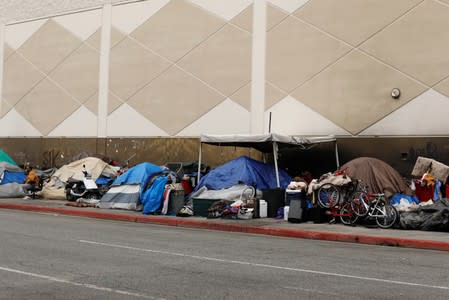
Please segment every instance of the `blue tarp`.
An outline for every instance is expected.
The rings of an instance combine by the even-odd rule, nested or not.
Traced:
[[[222,165],[216,168],[200,179],[200,183],[195,187],[195,191],[204,186],[212,190],[216,190],[228,188],[238,184],[244,184],[254,186],[259,190],[277,188],[276,178],[276,174],[274,165],[267,164],[257,161],[245,156],[241,156]],[[285,171],[280,169],[279,172],[280,188],[286,188],[291,181],[291,177]]]
[[[143,214],[147,214],[156,212],[161,206],[163,199],[164,190],[166,185],[168,181],[168,176],[163,176],[156,178],[150,188],[144,192],[141,196],[141,201],[143,205]]]
[[[0,184],[15,183],[20,183],[20,184],[24,183],[26,178],[26,174],[23,172],[13,172],[5,170],[3,174],[3,179],[2,179]]]
[[[117,186],[125,184],[130,185],[139,184],[141,192],[145,191],[147,185],[149,181],[154,175],[162,173],[163,169],[159,166],[146,162],[137,165],[131,168],[123,174],[117,177],[112,184],[112,186]]]

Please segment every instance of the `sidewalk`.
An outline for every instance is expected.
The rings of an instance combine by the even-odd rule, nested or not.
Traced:
[[[210,219],[199,217],[183,217],[144,215],[139,212],[122,210],[73,207],[64,205],[67,201],[34,199],[0,199],[0,209],[9,209],[49,213],[122,221],[146,223],[204,229],[227,231],[277,236],[357,243],[365,244],[393,246],[423,249],[449,251],[449,234],[445,232],[420,231],[389,229],[369,228],[359,225],[354,227],[337,224],[288,223],[287,221],[269,218],[244,220]]]

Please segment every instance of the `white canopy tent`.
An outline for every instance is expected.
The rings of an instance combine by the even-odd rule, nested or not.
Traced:
[[[200,175],[202,156],[202,144],[207,144],[219,146],[249,147],[260,151],[263,153],[273,153],[273,156],[275,167],[277,186],[280,187],[278,164],[278,154],[280,150],[287,148],[297,148],[301,150],[306,150],[311,148],[315,145],[321,143],[326,143],[331,142],[335,144],[335,149],[336,165],[338,170],[340,165],[339,161],[338,148],[336,138],[332,136],[302,137],[304,136],[289,136],[272,133],[267,134],[242,134],[218,135],[202,134],[200,137],[200,141],[198,167],[198,183],[200,179]]]

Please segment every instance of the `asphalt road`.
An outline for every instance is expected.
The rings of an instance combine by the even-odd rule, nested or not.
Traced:
[[[449,254],[445,252],[285,238],[214,231],[189,229],[124,222],[119,222],[45,214],[0,210],[0,299],[240,299],[447,299],[449,294]]]

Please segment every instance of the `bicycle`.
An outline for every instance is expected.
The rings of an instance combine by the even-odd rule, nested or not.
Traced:
[[[381,228],[386,229],[390,228],[395,224],[398,217],[398,213],[396,209],[391,205],[387,201],[384,193],[376,193],[378,194],[360,192],[355,194],[351,202],[351,208],[355,215],[359,217],[365,217],[374,218],[377,225]]]
[[[353,180],[346,184],[341,186],[337,186],[331,183],[324,184],[319,188],[317,193],[318,203],[321,207],[330,209],[329,213],[335,221],[335,217],[339,217],[342,223],[346,225],[353,225],[358,221],[359,216],[354,213],[352,207],[351,203],[354,196],[358,193],[366,191],[367,187],[359,180]]]

